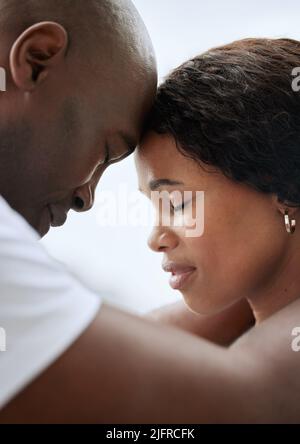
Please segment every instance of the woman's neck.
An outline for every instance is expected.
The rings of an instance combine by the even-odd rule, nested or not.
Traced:
[[[256,324],[258,324],[300,297],[300,250],[298,247],[293,253],[289,253],[283,261],[277,274],[271,276],[269,284],[259,291],[255,296],[247,298],[248,301],[253,311],[254,316],[256,320]]]

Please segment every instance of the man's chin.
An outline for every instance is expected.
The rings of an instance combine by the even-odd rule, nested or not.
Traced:
[[[51,227],[51,217],[50,210],[46,207],[43,212],[41,217],[40,220],[39,224],[37,228],[35,228],[38,233],[42,239],[47,233],[48,233]]]
[[[51,227],[51,215],[50,210],[48,206],[44,206],[43,208],[39,207],[39,209],[28,206],[24,206],[19,204],[15,204],[8,199],[6,199],[11,208],[19,214],[37,233],[41,238],[45,236],[49,231]]]
[[[34,217],[31,215],[25,215],[21,213],[22,215],[30,226],[36,231],[38,235],[42,238],[48,233],[51,227],[51,216],[48,207],[46,207],[39,213],[38,217]]]

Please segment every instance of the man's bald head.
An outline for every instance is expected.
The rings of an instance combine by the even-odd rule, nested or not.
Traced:
[[[69,48],[82,57],[97,53],[109,48],[113,50],[112,57],[118,49],[124,51],[126,55],[132,55],[150,58],[149,62],[153,64],[154,53],[149,35],[141,18],[131,1],[125,0],[50,0],[15,0],[0,0],[0,22],[2,34],[8,33],[12,37],[16,37],[26,29],[38,22],[51,21],[59,23],[67,30],[69,38]]]
[[[154,51],[147,31],[137,11],[129,0],[22,0],[0,0],[0,24],[2,31],[0,46],[0,63],[7,71],[7,92],[0,97],[0,192],[16,210],[20,212],[43,236],[47,230],[47,219],[43,211],[51,205],[59,215],[58,219],[71,208],[78,210],[86,210],[92,206],[95,187],[108,163],[103,164],[105,157],[112,162],[123,157],[134,148],[138,141],[145,116],[154,98],[157,80]]]

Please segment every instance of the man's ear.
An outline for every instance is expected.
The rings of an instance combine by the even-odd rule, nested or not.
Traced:
[[[10,68],[12,77],[17,87],[25,91],[32,91],[48,76],[52,68],[58,65],[64,57],[68,46],[68,36],[66,31],[60,24],[53,22],[42,22],[32,26],[24,31],[15,42],[10,52]]]

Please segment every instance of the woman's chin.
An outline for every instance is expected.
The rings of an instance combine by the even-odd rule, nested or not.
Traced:
[[[205,316],[214,315],[226,309],[230,304],[219,303],[221,301],[212,301],[211,297],[210,299],[199,298],[199,292],[197,295],[182,293],[183,298],[186,305],[189,309],[193,313]]]

